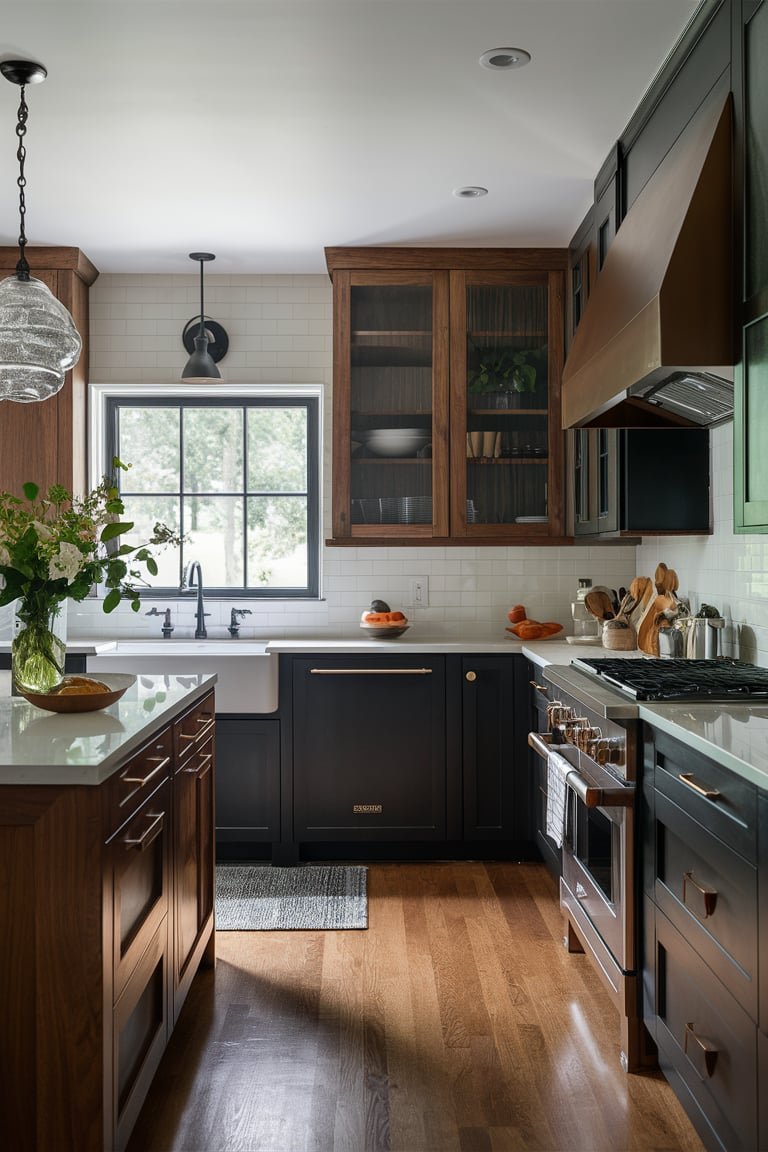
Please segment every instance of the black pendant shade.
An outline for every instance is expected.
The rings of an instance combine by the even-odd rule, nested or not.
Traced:
[[[216,332],[213,342],[209,336],[210,321],[206,324],[204,306],[203,267],[205,262],[214,260],[215,256],[210,253],[195,252],[189,254],[189,258],[200,263],[200,311],[197,332],[193,337],[194,349],[181,375],[182,380],[189,383],[221,382],[221,374],[215,362],[227,352],[228,340],[225,330],[219,325],[214,325]],[[192,334],[194,321],[190,321],[184,329],[182,340],[189,351],[189,339]]]

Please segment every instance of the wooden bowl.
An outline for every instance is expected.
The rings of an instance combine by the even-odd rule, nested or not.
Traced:
[[[60,689],[56,692],[41,694],[28,692],[18,689],[20,695],[39,708],[56,713],[80,713],[96,711],[107,707],[116,702],[136,681],[136,675],[112,673],[90,677],[107,685],[109,691],[96,693],[82,693],[62,694]],[[62,686],[76,677],[65,676]]]

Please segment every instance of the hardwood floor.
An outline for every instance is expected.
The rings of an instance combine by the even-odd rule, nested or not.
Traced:
[[[555,885],[542,864],[461,863],[371,865],[369,869],[369,927],[368,931],[219,933],[217,969],[198,974],[129,1146],[129,1152],[506,1152],[521,1150],[626,1150],[700,1152],[702,1145],[665,1080],[658,1076],[626,1076],[619,1067],[618,1017],[584,956],[566,953]]]

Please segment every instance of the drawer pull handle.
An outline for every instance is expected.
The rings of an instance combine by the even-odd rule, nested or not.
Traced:
[[[340,675],[427,675],[432,673],[432,668],[340,668],[336,669],[310,668],[310,675],[327,675],[331,676]]]
[[[193,733],[180,733],[178,737],[182,740],[192,741],[197,740],[204,734],[207,729]],[[196,723],[212,727],[214,723],[214,718],[210,716],[206,716],[208,717],[196,718]]]
[[[710,800],[716,800],[720,798],[721,794],[720,790],[709,788],[697,781],[692,773],[680,773],[678,779],[695,792]]]
[[[704,906],[704,919],[714,914],[718,895],[718,891],[705,887],[695,880],[691,872],[686,872],[683,876],[683,886],[682,891],[683,899],[683,903],[687,905],[687,885],[690,883],[703,898]]]
[[[133,838],[126,837],[123,842],[127,848],[135,848],[140,851],[144,851],[157,837],[163,828],[164,813],[155,814],[147,813],[145,817],[152,820],[152,822],[139,837]]]
[[[149,773],[142,777],[138,776],[124,776],[121,778],[123,782],[143,786],[150,780],[170,762],[170,756],[146,757],[146,763],[154,763],[157,765]]]
[[[696,1034],[693,1024],[689,1022],[686,1026],[684,1040],[684,1052],[696,1069],[701,1079],[705,1079],[697,1065],[702,1062],[707,1077],[711,1078],[714,1073],[717,1061],[718,1051],[714,1046]],[[689,1038],[695,1043],[696,1047],[689,1054]]]
[[[190,774],[197,774],[202,771],[208,761],[212,760],[213,754],[209,753],[199,757],[198,763],[194,766],[183,769],[184,772]]]
[[[542,685],[533,680],[529,681],[529,685],[539,692],[545,695],[547,694],[548,689],[546,685]]]

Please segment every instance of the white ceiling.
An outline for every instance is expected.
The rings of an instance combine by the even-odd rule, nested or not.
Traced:
[[[591,201],[593,177],[697,5],[697,0],[208,0],[5,0],[0,31],[0,57],[37,59],[49,69],[46,83],[28,88],[27,229],[29,243],[80,246],[102,272],[190,273],[189,251],[206,249],[218,255],[210,274],[323,272],[325,245],[566,245]],[[15,244],[18,232],[15,121],[20,90],[0,78],[0,244]],[[523,47],[533,60],[522,70],[495,73],[479,66],[479,56],[489,48]],[[461,200],[451,194],[455,187],[472,184],[490,189],[483,199]]]

